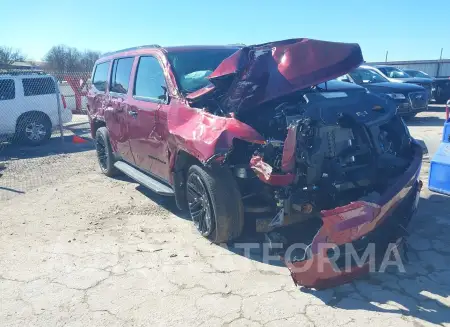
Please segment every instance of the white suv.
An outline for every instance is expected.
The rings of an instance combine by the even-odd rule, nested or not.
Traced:
[[[60,94],[58,85],[55,79],[50,75],[34,73],[33,72],[16,74],[12,73],[0,74],[0,139],[14,139],[32,145],[38,145],[43,143],[49,139],[54,128],[59,127],[58,106],[58,101],[57,94]],[[60,105],[61,109],[61,119],[63,124],[72,121],[72,112],[66,106],[64,97],[61,97]]]

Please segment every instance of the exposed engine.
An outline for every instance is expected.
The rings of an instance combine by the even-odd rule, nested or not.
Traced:
[[[289,187],[273,187],[275,202],[290,201],[288,210],[298,211],[306,218],[321,210],[335,207],[366,197],[377,196],[386,188],[390,180],[406,169],[411,155],[410,138],[408,131],[402,120],[395,115],[395,107],[376,96],[361,91],[351,95],[341,92],[316,92],[305,93],[303,97],[295,102],[287,101],[277,105],[274,109],[266,109],[256,118],[244,118],[246,122],[259,131],[267,140],[266,144],[253,148],[253,157],[261,158],[265,166],[260,165],[266,174],[291,174],[296,176]],[[289,150],[290,144],[295,144],[295,149]],[[292,152],[291,158],[286,154]]]

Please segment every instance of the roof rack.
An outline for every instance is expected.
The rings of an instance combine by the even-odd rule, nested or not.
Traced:
[[[148,48],[161,48],[161,46],[156,44],[151,44],[153,45],[145,45],[133,47],[123,49],[111,52],[108,52],[101,55],[101,57],[109,56],[115,54],[122,52],[136,50]]]
[[[0,69],[0,75],[8,75],[12,76],[25,75],[47,75],[47,73],[41,70],[28,70],[10,69]]]

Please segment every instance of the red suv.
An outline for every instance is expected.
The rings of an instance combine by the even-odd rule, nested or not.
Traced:
[[[329,260],[319,246],[323,241],[341,246],[348,243],[373,241],[383,245],[396,240],[414,212],[420,189],[418,179],[423,151],[411,137],[402,119],[396,116],[396,105],[389,98],[375,95],[360,86],[333,80],[359,66],[364,61],[358,44],[330,42],[307,39],[292,39],[252,46],[208,46],[162,47],[154,45],[127,49],[103,55],[96,63],[88,96],[88,107],[92,136],[95,140],[99,163],[104,174],[112,176],[121,171],[157,193],[174,197],[179,208],[188,210],[198,231],[213,242],[224,242],[237,238],[242,232],[245,213],[258,213],[270,242],[281,242],[285,249],[297,242],[307,243],[309,251],[285,260],[290,268],[299,267],[318,258]],[[350,273],[321,272],[311,269],[301,273],[293,271],[294,281],[305,285],[318,287],[349,278],[364,271],[360,266]]]

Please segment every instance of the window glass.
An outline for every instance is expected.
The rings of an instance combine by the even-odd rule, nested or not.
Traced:
[[[15,85],[13,80],[11,79],[0,79],[0,101],[3,100],[10,100],[15,98]]]
[[[408,72],[406,73],[409,74],[410,76],[422,78],[427,78],[431,79],[431,76],[423,72],[419,71],[417,71],[417,73],[416,71],[414,75],[413,75]]]
[[[408,74],[401,70],[395,67],[382,67],[384,68],[379,68],[385,75],[391,78],[409,78],[410,76]]]
[[[97,65],[94,74],[92,81],[92,85],[98,90],[104,92],[106,89],[106,85],[110,62],[105,62]]]
[[[193,92],[210,84],[208,77],[218,66],[223,60],[230,56],[238,50],[238,48],[226,48],[224,49],[216,49],[194,50],[175,52],[169,52],[167,56],[173,71],[176,77],[180,87],[183,92],[188,93]]]
[[[53,79],[49,77],[42,78],[26,78],[22,79],[22,82],[25,96],[34,96],[39,95],[54,94],[56,91],[55,83]]]
[[[377,71],[370,69],[362,68],[358,68],[349,73],[349,74],[354,81],[358,84],[363,84],[378,83],[387,82],[388,80],[377,72]]]
[[[134,60],[133,56],[129,58],[125,58],[119,59],[114,61],[111,79],[111,86],[110,91],[120,93],[126,94],[128,90],[130,76]]]
[[[165,99],[165,94],[166,82],[163,70],[158,61],[155,57],[148,56],[146,57],[140,57],[138,67],[137,69],[135,86],[134,91],[134,95],[141,98],[158,101],[161,101]]]

